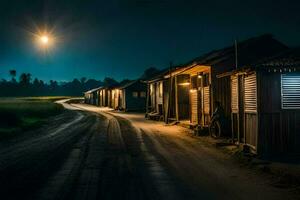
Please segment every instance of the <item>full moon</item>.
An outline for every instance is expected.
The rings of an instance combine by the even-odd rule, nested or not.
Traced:
[[[49,40],[48,36],[42,36],[40,39],[43,44],[47,44],[49,41]]]

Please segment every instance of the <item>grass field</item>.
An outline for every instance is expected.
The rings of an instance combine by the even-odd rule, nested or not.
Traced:
[[[66,98],[68,97],[26,97],[24,98],[0,98],[0,139],[6,137],[12,136],[18,133],[38,127],[44,123],[49,117],[56,115],[62,112],[63,110],[62,106],[54,103],[54,101]]]

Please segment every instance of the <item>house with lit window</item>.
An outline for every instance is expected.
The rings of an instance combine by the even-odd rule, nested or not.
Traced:
[[[196,127],[200,132],[208,127],[210,123],[212,115],[215,109],[215,102],[219,102],[224,111],[225,119],[223,123],[221,136],[231,136],[231,79],[229,75],[237,67],[251,64],[263,59],[277,54],[287,49],[286,46],[275,39],[270,35],[264,35],[239,42],[234,45],[207,53],[195,59],[169,74],[165,75],[169,85],[164,92],[168,93],[169,97],[165,101],[167,102],[166,111],[166,115],[167,121],[176,121],[180,123],[189,125],[191,127]]]
[[[99,93],[102,87],[98,87],[100,88],[95,88],[91,90],[84,92],[84,98],[85,103],[95,105],[97,105],[98,107],[99,103]]]
[[[128,82],[124,85],[119,87],[112,90],[112,106],[114,109],[126,111],[144,111],[145,113],[146,107],[146,97],[147,85],[144,81],[140,80],[136,80]]]
[[[158,120],[163,121],[166,114],[165,111],[166,111],[165,107],[167,98],[166,95],[168,95],[167,90],[168,85],[168,81],[164,76],[168,74],[172,71],[176,70],[180,66],[175,66],[177,67],[174,67],[162,70],[159,74],[151,78],[146,81],[147,85],[147,90],[146,117],[150,119]]]
[[[99,106],[102,107],[112,107],[112,87],[104,86],[100,88],[98,93],[99,97]]]
[[[273,57],[265,60],[256,64],[250,64],[236,70],[230,75],[231,83],[232,130],[233,137],[237,143],[248,146],[247,147],[252,151],[260,155],[275,155],[300,154],[300,62],[300,49],[292,49]]]

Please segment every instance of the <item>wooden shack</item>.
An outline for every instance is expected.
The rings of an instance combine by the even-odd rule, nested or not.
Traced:
[[[84,103],[89,104],[90,104],[90,99],[91,97],[89,92],[87,91],[85,92],[84,93]]]
[[[165,92],[164,99],[166,111],[166,121],[169,122],[175,121],[179,122],[185,122],[189,120],[190,113],[189,104],[189,96],[190,76],[187,74],[179,74],[182,70],[182,68],[178,68],[178,69],[165,76],[166,82],[165,80],[164,89]]]
[[[167,77],[171,77],[173,87],[170,88],[173,89],[173,100],[170,101],[170,109],[176,111],[174,112],[170,111],[170,117],[175,116],[176,120],[183,123],[187,123],[194,127],[200,125],[204,127],[208,125],[210,117],[210,89],[211,81],[210,70],[210,66],[204,66],[193,63],[175,71]]]
[[[111,87],[101,87],[99,90],[99,106],[102,107],[111,107],[111,94],[112,90]]]
[[[101,87],[100,88],[96,88],[88,91],[84,93],[85,103],[95,105],[99,105],[99,91]]]
[[[161,120],[163,121],[165,116],[166,112],[165,104],[166,98],[164,98],[167,94],[167,89],[169,88],[163,88],[169,86],[168,82],[165,76],[180,67],[178,66],[170,68],[168,68],[163,70],[157,75],[145,81],[147,84],[147,91],[146,112],[146,117],[150,119]]]
[[[166,78],[170,78],[171,83],[171,98],[169,104],[169,118],[174,118],[178,121],[184,123],[189,122],[191,126],[200,126],[201,128],[205,128],[209,125],[211,116],[215,108],[214,102],[219,101],[224,110],[226,119],[223,129],[223,136],[231,136],[231,81],[230,76],[226,76],[226,73],[235,69],[237,64],[243,65],[253,63],[264,58],[274,55],[288,48],[270,35],[264,35],[262,36],[253,38],[243,41],[231,46],[205,54],[197,58],[186,64],[184,68],[181,68],[166,76]]]
[[[119,101],[120,97],[120,92],[119,88],[113,88],[111,91],[111,103],[110,107],[116,110],[119,109],[119,105],[120,99]]]
[[[231,103],[232,111],[232,127],[233,137],[239,144],[246,145],[253,152],[263,156],[282,155],[286,156],[289,154],[300,154],[300,61],[300,49],[293,49],[258,64],[247,65],[234,71],[231,76],[231,89],[232,99]]]
[[[116,101],[117,109],[127,111],[146,111],[146,99],[147,85],[144,81],[140,80],[136,80],[128,83],[114,90],[116,91],[114,92]]]
[[[149,118],[161,120],[163,120],[164,113],[163,102],[163,76],[159,76],[161,77],[157,77],[154,79],[147,81],[147,99],[146,112],[146,116]]]

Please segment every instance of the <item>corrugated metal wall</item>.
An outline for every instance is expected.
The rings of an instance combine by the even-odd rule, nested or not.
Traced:
[[[289,74],[282,77],[280,73],[274,73],[262,72],[259,80],[260,84],[260,95],[259,114],[260,118],[259,123],[259,139],[258,137],[259,152],[264,155],[274,155],[300,154],[300,109],[288,109],[282,108],[282,100],[288,96],[282,96],[282,92],[283,93],[287,94],[281,90],[286,88],[286,83],[282,82],[282,79],[291,79],[295,81],[299,79],[293,79],[293,76],[300,76],[300,74]],[[294,91],[300,89],[298,85],[297,87],[293,88]]]
[[[195,90],[192,90],[190,93],[191,111],[191,123],[194,124],[198,124],[198,92],[195,88]]]
[[[244,125],[245,143],[251,146],[255,149],[256,149],[257,145],[256,141],[257,139],[257,89],[257,78],[256,73],[251,73],[253,74],[245,75],[244,80]]]
[[[232,113],[237,113],[238,111],[238,81],[237,76],[232,76],[231,79],[231,105]]]
[[[285,109],[300,109],[300,75],[292,75],[284,74],[281,76],[282,86],[281,88],[282,92],[282,108]]]
[[[244,80],[245,80],[244,84],[245,84],[244,88],[245,94],[244,98],[245,112],[257,112],[257,91],[256,74],[254,73],[247,76],[246,75]]]

